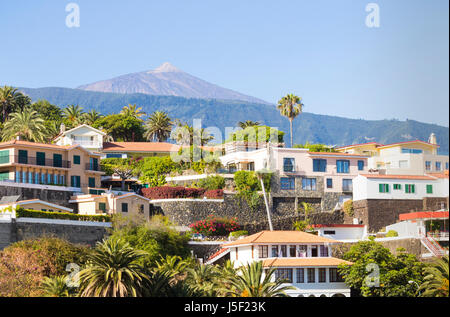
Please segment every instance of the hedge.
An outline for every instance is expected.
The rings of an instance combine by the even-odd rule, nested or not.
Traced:
[[[83,215],[71,213],[53,212],[41,211],[33,210],[29,210],[21,208],[16,208],[16,218],[39,218],[50,219],[73,220],[84,221],[107,222],[111,222],[111,216],[107,215]]]
[[[209,190],[205,192],[204,196],[208,198],[209,199],[222,199],[224,197],[224,193],[222,189],[218,189],[214,190]]]
[[[166,186],[161,187],[143,188],[142,193],[143,196],[149,199],[157,199],[190,198],[203,198],[206,190],[201,188],[187,188],[179,186],[178,187]]]

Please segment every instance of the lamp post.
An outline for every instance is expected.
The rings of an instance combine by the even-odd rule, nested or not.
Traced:
[[[420,288],[419,284],[415,281],[411,280],[407,282],[410,284],[416,284],[419,295],[420,297],[421,293],[420,290],[419,291]]]
[[[266,173],[263,171],[257,171],[256,174],[258,178],[260,181],[263,193],[266,210],[268,219],[269,227],[270,231],[273,231],[273,228],[270,213],[269,207],[266,194],[264,183],[263,179],[264,179],[263,175]]]

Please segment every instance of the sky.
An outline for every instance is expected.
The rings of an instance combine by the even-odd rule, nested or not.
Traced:
[[[126,1],[94,0],[25,0],[5,1],[0,2],[0,27],[3,35],[0,44],[0,85],[35,88],[44,87],[73,87],[130,73],[154,69],[164,62],[169,62],[182,70],[209,82],[274,103],[288,93],[293,93],[303,98],[305,112],[371,120],[388,119],[409,119],[449,126],[449,4],[447,0],[327,0],[302,1],[298,0],[157,0],[130,0]],[[70,3],[78,4],[80,11],[80,26],[69,28],[66,24],[66,6]],[[379,6],[379,27],[367,27],[366,17],[377,12],[365,8],[371,1]]]

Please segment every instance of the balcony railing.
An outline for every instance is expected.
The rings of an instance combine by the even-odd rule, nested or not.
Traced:
[[[449,232],[427,232],[427,236],[430,237],[437,239],[442,239],[447,238],[448,240],[449,236]]]
[[[86,141],[76,140],[72,140],[72,144],[75,144],[80,145],[84,147],[94,148],[98,148],[102,146],[101,145],[100,142],[94,141]]]
[[[98,163],[97,165],[90,163],[86,163],[85,169],[91,171],[101,171],[100,166]]]
[[[61,160],[46,159],[26,156],[13,155],[8,156],[2,156],[0,162],[0,164],[7,164],[12,163],[19,164],[32,165],[49,167],[70,168],[71,166],[71,161]]]

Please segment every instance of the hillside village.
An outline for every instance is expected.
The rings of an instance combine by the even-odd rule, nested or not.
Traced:
[[[50,139],[33,139],[18,131],[10,139],[0,143],[0,249],[14,243],[51,235],[69,241],[93,246],[110,235],[116,219],[130,219],[140,225],[157,220],[166,223],[178,235],[185,238],[192,257],[201,266],[236,270],[248,264],[259,265],[267,274],[270,269],[281,293],[297,297],[348,297],[355,293],[355,285],[347,285],[345,278],[354,262],[341,251],[357,245],[375,243],[389,249],[393,256],[398,256],[400,247],[423,264],[448,255],[449,229],[449,157],[438,153],[439,145],[433,133],[428,140],[417,140],[387,144],[373,142],[336,147],[317,144],[295,145],[284,138],[286,133],[249,121],[240,122],[241,129],[235,130],[225,142],[214,145],[210,133],[181,124],[171,129],[171,124],[161,127],[147,126],[149,140],[136,142],[125,130],[119,138],[97,120],[83,123],[73,119],[68,109],[64,114],[66,119]],[[142,122],[137,106],[128,106],[122,110],[138,122]],[[293,104],[283,104],[287,108],[300,105],[300,111],[291,117],[280,109],[283,115],[292,118],[301,113],[301,102],[295,98]],[[405,286],[411,293],[416,286],[410,283]],[[170,135],[177,143],[167,143]]]

